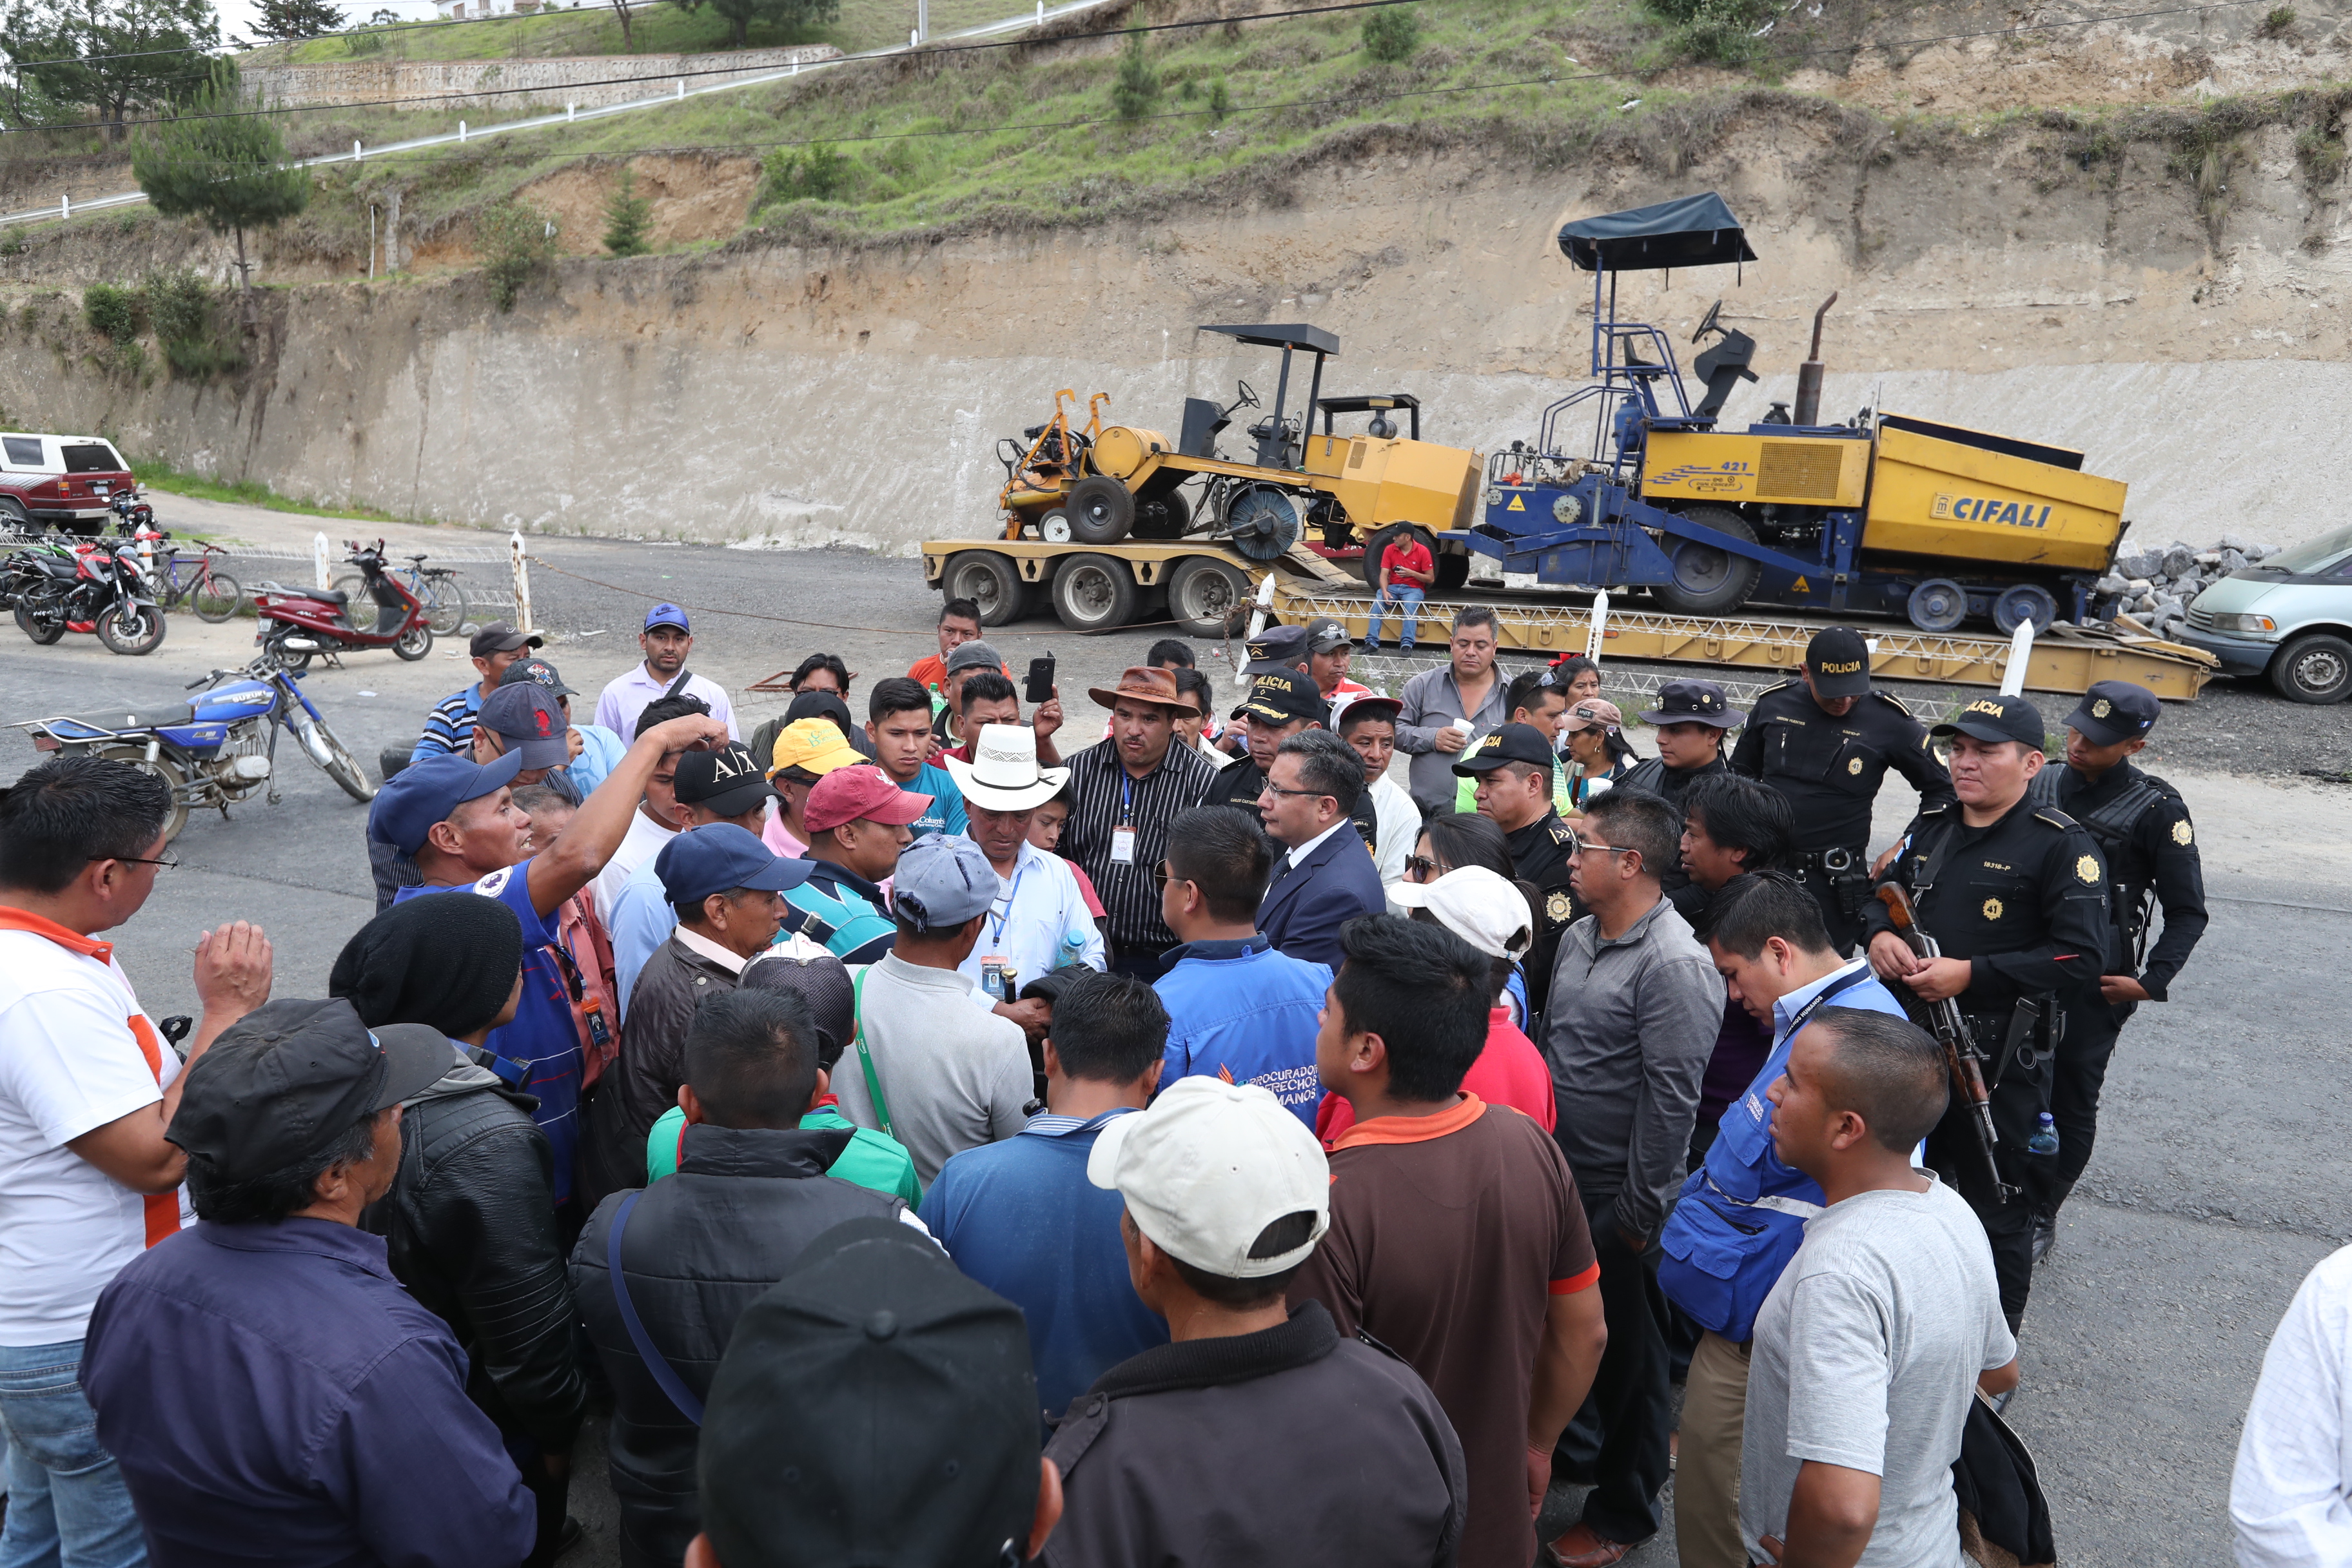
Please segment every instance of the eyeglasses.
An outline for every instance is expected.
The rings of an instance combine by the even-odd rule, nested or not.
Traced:
[[[1163,889],[1175,879],[1169,862],[1163,858],[1153,868],[1151,874],[1157,886]]]
[[[1262,788],[1261,798],[1266,795],[1308,798],[1326,797],[1327,792],[1286,788],[1268,783]]]
[[[1439,864],[1433,858],[1415,855],[1407,857],[1405,863],[1407,876],[1416,881],[1427,880],[1439,873]]]
[[[86,857],[86,861],[91,863],[111,860],[128,864],[147,864],[163,869],[174,868],[180,863],[174,858],[155,858],[123,856],[93,856]]]
[[[1570,854],[1573,857],[1588,852],[1599,852],[1612,854],[1640,854],[1636,849],[1583,841],[1580,838],[1572,838]]]

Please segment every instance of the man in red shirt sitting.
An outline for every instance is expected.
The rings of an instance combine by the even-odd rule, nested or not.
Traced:
[[[1434,569],[1432,553],[1411,531],[1401,534],[1381,552],[1379,563],[1378,588],[1369,623],[1366,647],[1377,651],[1381,647],[1381,631],[1386,610],[1398,609],[1402,625],[1399,646],[1402,652],[1414,650],[1419,611],[1429,585],[1433,582]]]

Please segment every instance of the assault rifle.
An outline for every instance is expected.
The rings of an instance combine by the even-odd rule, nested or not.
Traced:
[[[2000,1202],[2006,1203],[2018,1196],[2019,1189],[2002,1180],[1996,1156],[1998,1138],[1990,1114],[1988,1091],[1983,1074],[1983,1058],[1954,999],[1928,1000],[1912,998],[1926,1016],[1926,1025],[1942,1047],[1955,1092],[1968,1102],[1979,1145]],[[1906,889],[1891,882],[1879,885],[1875,894],[1888,910],[1890,921],[1915,954],[1926,960],[1942,957],[1938,944],[1920,926]]]

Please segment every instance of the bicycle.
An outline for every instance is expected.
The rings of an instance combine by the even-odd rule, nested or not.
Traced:
[[[228,553],[219,546],[207,542],[201,545],[201,555],[193,563],[185,560],[175,547],[166,546],[157,552],[155,562],[156,595],[159,606],[168,611],[185,602],[205,623],[218,624],[232,618],[243,603],[244,592],[236,578],[215,569],[215,558]]]
[[[411,563],[407,568],[387,568],[385,576],[404,580],[425,609],[426,622],[436,637],[455,636],[465,623],[471,609],[455,568],[432,568],[424,564],[428,556],[421,553],[406,557]],[[334,579],[333,587],[345,592],[356,600],[364,596],[364,583],[357,574],[345,574]]]

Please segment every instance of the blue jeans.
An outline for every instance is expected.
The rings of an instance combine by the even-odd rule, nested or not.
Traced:
[[[139,1568],[147,1562],[143,1533],[116,1462],[98,1443],[94,1414],[79,1385],[81,1342],[31,1347],[0,1347],[0,1416],[8,1436],[8,1497],[5,1531],[0,1531],[0,1568]]]
[[[1391,608],[1398,609],[1401,624],[1400,648],[1412,650],[1415,645],[1419,610],[1425,597],[1424,590],[1420,585],[1397,583],[1381,590],[1376,595],[1368,628],[1368,640],[1376,643],[1381,640],[1385,611]]]

